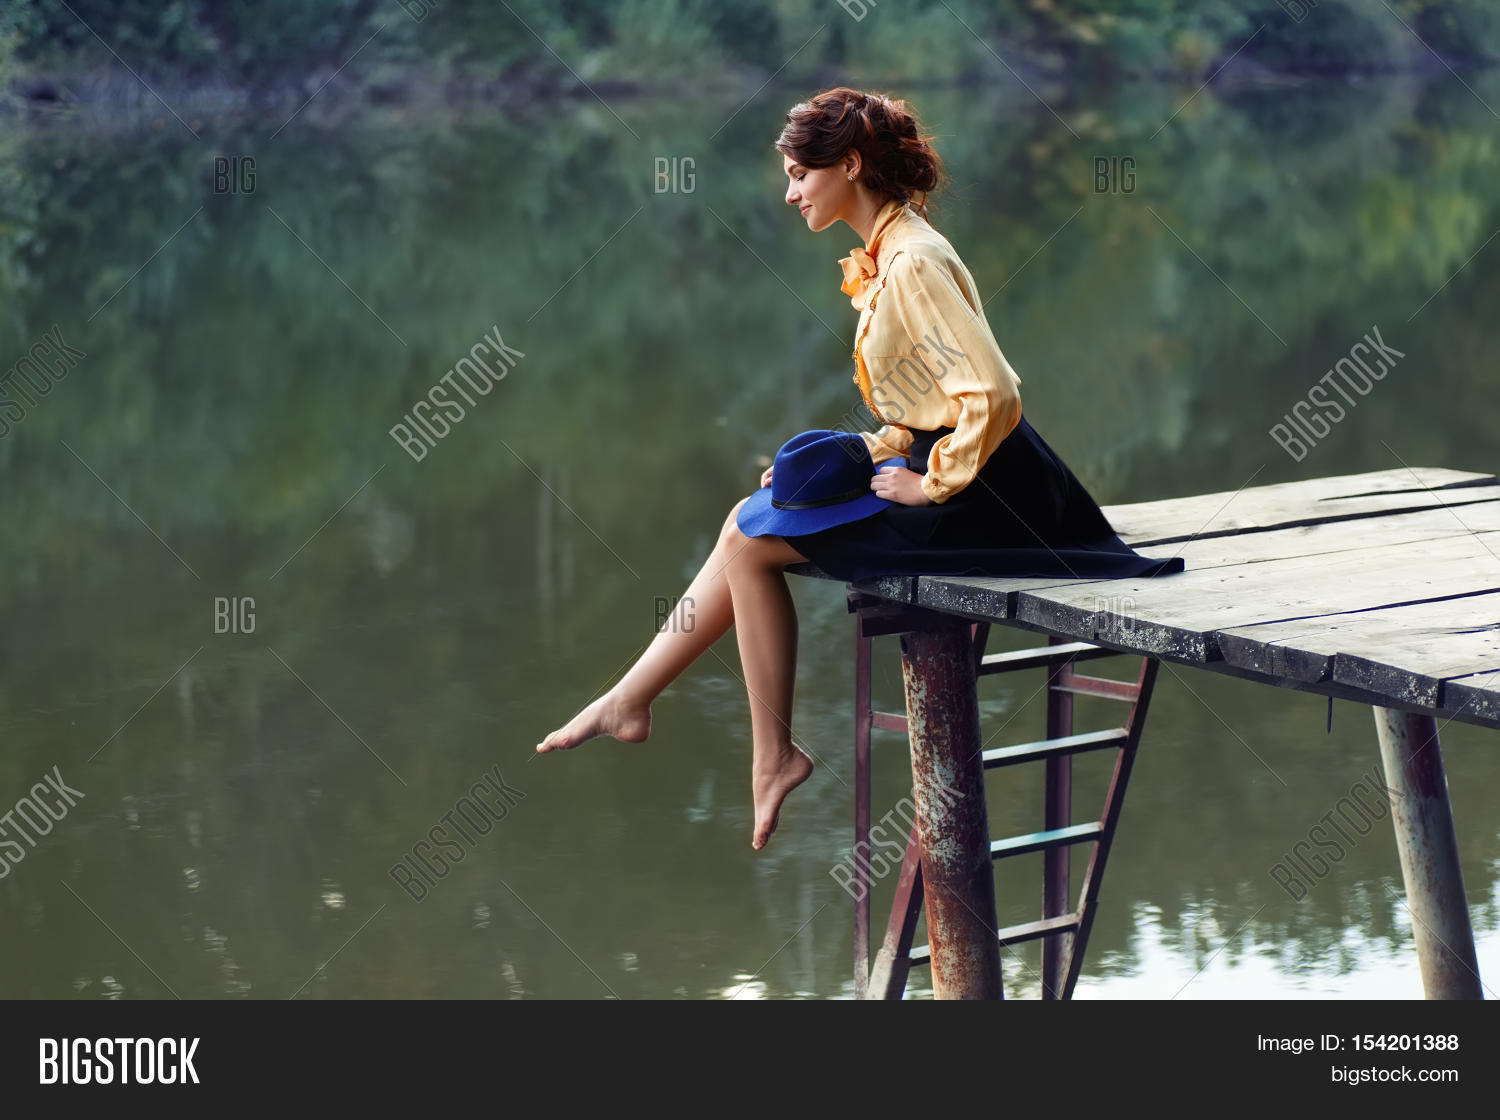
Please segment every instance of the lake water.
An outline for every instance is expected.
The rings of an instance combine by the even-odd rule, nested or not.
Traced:
[[[772,86],[748,103],[581,99],[557,112],[371,110],[340,120],[307,114],[133,125],[58,118],[0,134],[0,364],[7,369],[50,331],[84,356],[0,438],[1,810],[55,771],[82,797],[0,880],[0,995],[11,998],[836,997],[850,994],[852,907],[830,871],[849,851],[852,815],[851,625],[840,586],[795,581],[802,622],[796,730],[825,763],[788,801],[770,847],[751,851],[748,712],[731,635],[659,700],[652,741],[533,758],[532,743],[610,683],[642,647],[778,444],[802,428],[840,425],[856,400],[849,352],[855,320],[836,263],[858,239],[843,225],[815,237],[787,205],[775,137],[785,108],[808,91]],[[914,91],[954,178],[932,216],[975,274],[1033,422],[1105,505],[1410,464],[1491,472],[1500,464],[1500,397],[1494,389],[1497,224],[1496,75],[1257,89],[1039,89],[1055,113],[1002,74],[994,88]],[[1420,997],[1395,845],[1385,820],[1298,900],[1270,870],[1379,759],[1369,710],[1316,698],[1164,665],[1106,883],[1078,998]],[[1493,732],[1449,722],[1441,731],[1483,975],[1500,976],[1500,755]],[[1406,357],[1298,462],[1266,434],[1351,345],[1374,328]],[[407,450],[389,431],[489,333],[495,380],[442,439]],[[454,864],[430,884],[393,869],[470,796],[488,797],[499,819],[446,849]],[[1040,680],[985,683],[982,712],[997,743],[1041,736]],[[1040,827],[1040,772],[990,777],[994,835]],[[1003,923],[1037,916],[1041,858],[1004,865],[997,880]],[[898,806],[910,783],[903,742],[885,736],[876,746],[875,818]],[[1038,994],[1035,945],[1006,956],[1007,995]],[[1078,762],[1078,819],[1097,804],[1104,760]],[[899,704],[895,650],[880,649],[879,691]],[[1078,728],[1107,727],[1119,712],[1080,701]]]

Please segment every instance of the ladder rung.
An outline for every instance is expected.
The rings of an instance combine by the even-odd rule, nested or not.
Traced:
[[[1071,660],[1083,661],[1108,656],[1119,656],[1119,651],[1099,646],[1089,642],[1080,641],[1049,646],[991,654],[983,657],[978,672],[980,676],[998,673],[1053,666]]]
[[[1002,946],[1010,945],[1076,930],[1079,924],[1078,914],[1071,913],[1004,928],[999,931],[998,938]]]
[[[1124,746],[1130,736],[1127,728],[1117,728],[1108,730],[1080,734],[983,751],[982,758],[985,770],[1017,763],[1069,755],[1086,751]]]
[[[998,931],[997,939],[1001,947],[1076,930],[1079,923],[1075,912],[1063,915],[1008,927]],[[912,965],[930,964],[930,945],[916,946],[910,951],[909,960]]]
[[[1097,821],[1063,828],[1029,834],[991,842],[991,856],[992,860],[1096,840],[1104,832],[1101,823]]]
[[[893,731],[904,733],[908,731],[907,716],[899,714],[875,711],[871,713],[871,725],[873,729]]]
[[[1140,689],[1138,683],[1074,674],[1067,682],[1050,685],[1053,692],[1065,692],[1107,699],[1121,700],[1133,703],[1138,702]]]

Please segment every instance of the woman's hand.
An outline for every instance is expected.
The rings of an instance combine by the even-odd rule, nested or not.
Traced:
[[[923,506],[934,504],[921,487],[922,475],[908,469],[892,465],[880,468],[871,481],[871,490],[877,495],[902,505]]]
[[[761,478],[760,486],[763,488],[770,485],[772,480],[773,467],[767,467]]]

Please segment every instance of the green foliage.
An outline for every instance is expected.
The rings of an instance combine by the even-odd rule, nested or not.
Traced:
[[[833,67],[877,81],[975,80],[1012,72],[1071,70],[1109,75],[1164,73],[1203,78],[1247,43],[1243,60],[1280,70],[1382,69],[1429,62],[1427,45],[1453,59],[1477,61],[1500,59],[1500,11],[1488,0],[1402,0],[1388,8],[1337,0],[1284,8],[1271,0],[1059,0],[995,5],[984,0],[914,0],[910,4],[802,3],[789,0],[565,0],[511,0],[503,5],[481,0],[77,0],[69,9],[46,0],[12,0],[0,14],[0,79],[10,56],[34,68],[67,73],[112,64],[111,50],[148,78],[214,79],[254,90],[301,83],[361,57],[345,80],[352,85],[383,81],[396,66],[411,84],[425,78],[566,82],[580,76],[677,89],[736,74],[812,77]]]
[[[1426,4],[1408,17],[1418,35],[1437,51],[1460,59],[1494,61],[1500,50],[1500,9],[1490,0],[1447,0],[1443,3]]]
[[[55,64],[64,59],[77,59],[84,67],[108,58],[106,46],[128,57],[192,69],[203,63],[210,46],[200,23],[212,6],[193,0],[77,0],[65,6],[42,0],[16,0],[11,5],[14,20],[25,25],[28,33],[22,47],[24,56]]]

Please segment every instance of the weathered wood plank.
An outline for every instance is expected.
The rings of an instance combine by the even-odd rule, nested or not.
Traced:
[[[1200,569],[1168,577],[1114,580],[1016,593],[1011,616],[1055,633],[1125,645],[1140,652],[1189,661],[1217,660],[1220,655],[1215,632],[1226,628],[1388,606],[1417,601],[1500,590],[1500,533],[1483,534],[1358,549],[1333,554]]]
[[[1315,555],[1357,548],[1500,530],[1500,484],[1477,486],[1468,491],[1474,499],[1460,507],[1447,506],[1415,510],[1373,511],[1366,517],[1300,524],[1280,529],[1205,537],[1143,549],[1145,554],[1159,559],[1181,555],[1190,569],[1281,558]],[[924,583],[964,580],[932,602],[936,608],[945,600],[961,604],[964,597],[959,588],[983,587],[992,593],[1011,592],[1100,581],[1061,577],[922,577]],[[914,577],[888,577],[883,581],[868,581],[855,586],[903,602],[915,602],[913,589],[897,582]],[[792,574],[834,580],[811,564],[798,564],[787,568]],[[992,594],[976,612],[996,617],[998,594]]]
[[[1136,547],[1217,535],[1263,531],[1304,523],[1402,510],[1418,510],[1473,502],[1472,488],[1496,485],[1496,476],[1437,468],[1400,469],[1314,479],[1140,503],[1104,507],[1104,513],[1123,540]]]
[[[1320,555],[1355,549],[1437,539],[1500,530],[1500,486],[1476,488],[1473,493],[1489,495],[1484,500],[1466,506],[1387,513],[1345,520],[1328,521],[1260,532],[1218,536],[1147,548],[1145,553],[1156,556],[1182,555],[1189,569],[1239,563]]]
[[[1446,679],[1480,670],[1500,668],[1500,592],[1219,631],[1218,639],[1223,658],[1230,664],[1285,679],[1307,682],[1333,681],[1383,695],[1401,703],[1432,709],[1441,707],[1443,686]]]
[[[1250,662],[1242,666],[1224,660],[1200,661],[1198,667],[1255,683],[1285,687],[1326,695],[1356,703],[1389,706],[1402,706],[1389,694],[1333,681],[1331,672],[1305,671],[1295,675],[1283,674],[1281,667]],[[1434,714],[1500,730],[1500,674],[1472,677],[1459,678],[1470,691],[1457,693],[1458,699],[1450,703],[1446,700]],[[1089,640],[1122,652],[1151,655],[1133,633],[1117,626],[1113,631],[1107,627],[1095,633]],[[983,618],[984,604],[971,601],[964,605],[969,617]],[[1010,625],[1045,633],[1052,632],[1047,627],[1012,619]],[[1175,660],[1194,660],[1175,656],[1170,650],[1156,655]],[[924,593],[920,597],[925,601],[937,601],[933,595]],[[983,594],[983,588],[969,588],[970,593]],[[1330,659],[1320,656],[1318,664],[1323,665]],[[920,581],[925,587],[931,577],[925,577]],[[1304,622],[1316,625],[1316,618]]]
[[[1500,672],[1489,671],[1451,679],[1445,682],[1442,701],[1442,709],[1453,718],[1468,722],[1485,722],[1500,726]]]
[[[1439,539],[1500,530],[1500,487],[1489,487],[1495,498],[1460,510],[1445,508],[1374,516],[1354,520],[1319,523],[1266,532],[1204,538],[1147,550],[1144,554],[1159,558],[1182,555],[1188,571],[1234,564],[1320,555],[1368,547]],[[955,577],[921,577],[935,609],[951,603],[955,612],[979,616],[999,608],[1003,592],[1007,608],[1014,603],[1013,593],[1024,590],[1037,591],[1053,587],[1074,587],[1105,580],[1049,577]],[[968,591],[982,587],[989,595],[970,603]]]
[[[1264,533],[1271,541],[1264,547],[1241,538],[1216,538],[1183,546],[1190,567],[1181,574],[1137,580],[1079,580],[1030,577],[919,577],[914,595],[905,576],[901,584],[860,584],[860,588],[932,609],[981,620],[1021,619],[1052,631],[1129,646],[1143,620],[1165,631],[1152,639],[1167,642],[1155,652],[1197,660],[1212,659],[1203,631],[1246,625],[1372,608],[1447,595],[1469,594],[1500,587],[1500,562],[1485,570],[1484,557],[1500,557],[1500,539],[1493,532],[1470,534],[1447,509],[1372,519],[1371,543],[1359,545],[1360,534],[1349,522]],[[1500,526],[1500,503],[1488,503],[1462,515],[1471,526]],[[1286,598],[1284,593],[1300,585],[1304,591],[1320,590],[1320,597]],[[1393,564],[1411,568],[1409,585],[1393,571]],[[1429,562],[1446,558],[1447,568],[1429,568]],[[1235,550],[1257,559],[1240,564]],[[1463,583],[1443,583],[1456,570]]]
[[[1426,710],[1476,724],[1500,727],[1500,483],[1491,475],[1448,470],[1404,468],[1105,509],[1121,536],[1149,556],[1183,555],[1186,572],[1156,579],[1090,580],[1029,577],[894,577],[855,585],[881,598],[971,618],[1086,640],[1119,650],[1200,665],[1229,675],[1390,706]]]
[[[1418,651],[1410,645],[1388,648],[1365,657],[1342,650],[1333,659],[1333,680],[1389,697],[1399,702],[1437,710],[1441,702],[1441,693],[1447,679],[1466,674],[1469,669],[1500,669],[1500,631],[1488,629],[1474,632],[1433,635],[1428,648]]]
[[[1035,579],[996,577],[942,577],[931,576],[920,579],[914,600],[921,606],[979,620],[1001,620],[1013,617],[1014,602],[1018,588],[1034,583]]]
[[[1475,489],[1488,497],[1463,509],[1443,508],[1379,514],[1359,519],[1319,523],[1263,532],[1204,538],[1145,550],[1143,554],[1162,559],[1181,554],[1189,571],[1242,563],[1321,555],[1369,547],[1463,536],[1467,534],[1500,530],[1500,485]],[[1109,582],[1061,577],[993,577],[923,576],[914,592],[908,584],[912,577],[893,577],[855,585],[878,595],[978,619],[999,621],[1013,616],[1016,592],[1080,586]],[[802,564],[791,570],[831,579]],[[1163,577],[1173,582],[1183,576]]]

